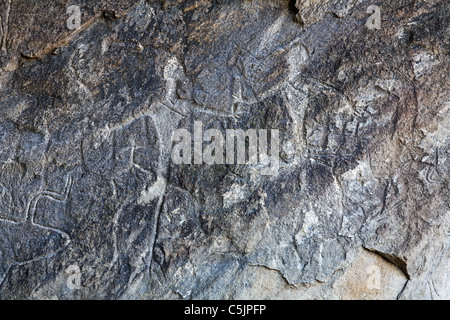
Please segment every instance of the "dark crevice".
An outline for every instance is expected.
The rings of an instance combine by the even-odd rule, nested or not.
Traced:
[[[103,18],[107,21],[112,21],[117,19],[121,17],[114,11],[112,10],[103,10],[102,15]]]

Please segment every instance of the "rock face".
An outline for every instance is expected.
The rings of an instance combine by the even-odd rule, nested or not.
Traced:
[[[305,0],[246,0],[76,1],[81,14],[80,25],[69,29],[75,11],[66,11],[73,1],[0,0],[0,299],[17,299],[439,299],[450,299],[450,81],[449,5],[447,0],[396,1]],[[279,130],[280,168],[276,174],[261,175],[261,164],[175,164],[172,160],[172,136],[177,128],[193,132],[194,122],[201,122],[204,129]]]

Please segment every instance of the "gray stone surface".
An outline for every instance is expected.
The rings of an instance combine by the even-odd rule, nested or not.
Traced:
[[[80,30],[67,29],[69,1],[0,0],[0,299],[442,299],[450,299],[450,200],[449,196],[450,158],[449,6],[447,0],[425,1],[318,1],[247,0],[77,1],[83,15]],[[171,161],[172,133],[178,128],[192,128],[194,121],[202,121],[206,129],[280,129],[281,167],[276,176],[262,176],[257,165],[176,165]],[[381,29],[369,29],[367,7],[377,4],[381,10]]]

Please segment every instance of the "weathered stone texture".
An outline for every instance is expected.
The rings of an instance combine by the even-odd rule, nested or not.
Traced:
[[[5,299],[119,299],[450,299],[450,200],[449,196],[450,158],[449,6],[447,0],[330,1],[232,0],[77,1],[82,13],[82,28],[69,31],[66,25],[68,1],[0,0],[0,298]],[[205,129],[280,129],[281,167],[277,176],[261,176],[258,165],[176,165],[171,161],[172,133],[178,128],[192,129],[194,121],[202,121]],[[380,30],[366,28],[368,6],[379,5],[382,19]],[[68,286],[70,265],[80,267],[81,289]]]

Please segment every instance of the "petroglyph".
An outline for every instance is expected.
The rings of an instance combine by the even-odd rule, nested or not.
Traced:
[[[67,201],[72,185],[72,177],[69,176],[63,193],[59,193],[47,190],[40,191],[31,199],[27,207],[26,220],[18,222],[4,219],[0,219],[0,262],[0,288],[7,277],[9,270],[14,266],[18,266],[50,258],[57,254],[62,250],[69,245],[70,241],[69,235],[63,231],[50,227],[37,224],[34,220],[37,205],[40,200],[45,197],[57,202],[63,202]]]

